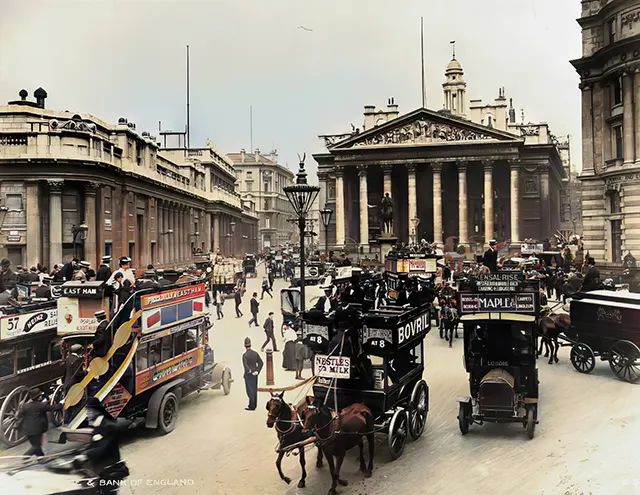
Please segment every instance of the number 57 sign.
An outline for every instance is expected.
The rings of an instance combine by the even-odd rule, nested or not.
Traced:
[[[315,372],[317,376],[328,378],[341,378],[346,379],[350,378],[350,358],[341,356],[328,356],[316,354],[315,357]]]

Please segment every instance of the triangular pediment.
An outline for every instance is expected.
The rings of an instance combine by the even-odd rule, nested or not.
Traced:
[[[376,147],[426,145],[432,144],[436,145],[459,142],[514,142],[521,141],[520,137],[507,132],[494,129],[457,117],[421,108],[361,133],[352,135],[329,146],[330,150],[346,149],[360,147]]]

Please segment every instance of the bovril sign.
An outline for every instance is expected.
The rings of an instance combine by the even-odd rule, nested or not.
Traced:
[[[406,342],[424,334],[428,333],[430,326],[430,316],[429,311],[417,317],[413,320],[403,325],[398,328],[398,346],[399,346]]]

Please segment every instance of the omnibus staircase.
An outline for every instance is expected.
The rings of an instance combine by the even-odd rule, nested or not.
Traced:
[[[86,402],[85,398],[94,397],[98,398],[101,403],[108,397],[113,388],[117,385],[130,367],[135,356],[139,343],[140,333],[136,332],[135,328],[142,315],[140,300],[140,293],[134,293],[111,320],[107,329],[113,332],[112,344],[105,357],[94,357],[89,363],[86,374],[81,382],[71,386],[64,399],[64,408],[65,412],[82,402]],[[87,416],[87,408],[81,407],[66,426],[65,430],[76,430],[82,425]],[[132,396],[135,390],[129,390]],[[114,333],[113,328],[117,328]]]

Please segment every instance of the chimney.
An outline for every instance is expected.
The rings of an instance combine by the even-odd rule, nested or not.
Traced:
[[[375,125],[375,106],[369,105],[364,106],[364,120],[363,131],[373,128]]]
[[[246,150],[243,147],[240,151],[241,157],[241,163],[244,163],[245,161]]]
[[[27,95],[28,97],[28,92],[24,89],[22,89],[19,93],[19,95],[22,101],[26,101]]]
[[[44,109],[45,107],[45,99],[47,98],[47,94],[45,90],[40,87],[34,91],[34,96],[36,100],[36,104],[38,108]]]
[[[516,113],[512,103],[512,98],[510,98],[509,119],[510,123],[514,123],[515,125],[516,119]]]
[[[257,147],[254,152],[255,160],[257,162],[261,161],[260,160],[260,151]]]
[[[391,120],[399,116],[398,104],[395,104],[395,99],[396,98],[392,97],[388,100],[387,110],[388,116],[388,120]]]

